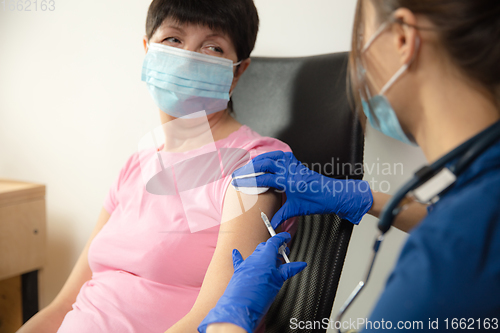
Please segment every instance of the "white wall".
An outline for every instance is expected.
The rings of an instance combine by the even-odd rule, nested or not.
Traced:
[[[56,0],[55,12],[19,12],[0,9],[0,178],[10,178],[47,184],[48,230],[48,260],[41,276],[41,306],[47,305],[60,289],[93,229],[105,195],[120,168],[143,135],[158,125],[158,113],[140,77],[143,56],[142,39],[149,0],[136,1],[96,0],[64,2]],[[260,35],[253,56],[303,56],[349,50],[355,0],[255,0],[261,19]],[[390,182],[391,193],[425,161],[419,150],[407,147],[369,129],[367,134],[365,160],[368,165],[403,163],[403,174],[384,176],[373,172],[366,178]],[[334,309],[334,314],[363,275],[376,228],[374,218],[366,217],[354,232]],[[405,235],[395,229],[389,235],[382,248],[371,282],[361,298],[349,313],[354,319],[368,315],[404,242]],[[320,258],[328,254],[317,253]]]

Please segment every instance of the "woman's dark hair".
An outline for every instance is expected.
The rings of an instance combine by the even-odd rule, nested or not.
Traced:
[[[235,48],[238,59],[238,61],[249,58],[250,54],[254,48],[257,36],[259,24],[259,19],[257,10],[252,0],[153,0],[149,8],[146,23],[146,35],[149,40],[161,25],[165,19],[170,18],[181,24],[188,23],[206,26],[213,30],[221,32],[227,35],[231,40]]]
[[[358,0],[353,35],[352,51],[350,62],[351,77],[353,90],[357,91],[357,82],[355,61],[359,55],[359,39],[362,22],[362,2],[367,1],[372,1],[377,12],[379,22],[389,21],[393,12],[399,8],[407,8],[415,14],[422,14],[431,21],[444,49],[449,55],[453,63],[467,75],[487,88],[500,100],[500,0],[494,0]]]

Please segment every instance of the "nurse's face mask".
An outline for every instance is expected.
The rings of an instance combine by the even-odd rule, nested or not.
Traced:
[[[363,110],[371,126],[377,130],[388,136],[410,145],[417,146],[413,137],[410,138],[402,129],[395,112],[385,94],[406,71],[414,60],[414,57],[410,62],[402,66],[386,84],[377,95],[371,96],[366,79],[366,71],[362,63],[361,59],[357,59],[357,72],[360,85],[360,93]],[[374,42],[390,25],[386,22],[380,26],[380,27],[365,45],[361,49],[361,54],[365,53]],[[417,54],[420,41],[417,35],[416,42],[415,54]]]
[[[148,47],[148,51],[144,60],[141,79],[146,82],[150,93],[158,107],[164,112],[176,118],[187,117],[193,117],[201,111],[205,111],[206,115],[227,109],[230,96],[229,92],[233,81],[234,75],[233,68],[242,62],[234,64],[231,60],[214,56],[203,54],[161,44],[151,43]]]

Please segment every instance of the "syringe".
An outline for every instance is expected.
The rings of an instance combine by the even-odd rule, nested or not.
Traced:
[[[268,230],[272,237],[276,235],[276,233],[267,217],[265,213],[261,212],[261,217],[265,224],[268,229]],[[286,244],[283,244],[279,249],[279,253],[282,255],[285,260],[286,263],[290,263],[290,261],[286,254]]]

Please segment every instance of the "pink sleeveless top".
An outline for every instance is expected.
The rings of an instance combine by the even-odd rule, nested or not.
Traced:
[[[290,151],[289,147],[281,141],[259,135],[245,125],[225,138],[193,151],[182,153],[159,152],[165,169],[163,180],[167,185],[160,188],[153,183],[147,183],[147,178],[161,170],[155,161],[156,151],[135,153],[129,158],[110,190],[103,206],[112,216],[90,245],[88,256],[92,279],[83,284],[71,311],[66,315],[58,333],[138,332],[164,332],[188,313],[196,300],[216,246],[225,192],[230,184],[232,172],[259,154],[275,150]],[[283,223],[283,231],[295,232],[294,220]]]

